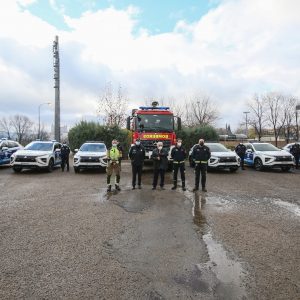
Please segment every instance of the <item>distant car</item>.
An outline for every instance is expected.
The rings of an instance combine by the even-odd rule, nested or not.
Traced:
[[[280,149],[269,143],[262,143],[256,142],[258,143],[245,143],[246,148],[245,163],[249,166],[253,166],[257,170],[261,170],[265,168],[280,168],[284,171],[289,171],[294,164],[294,159],[292,155],[288,152]]]
[[[73,165],[75,173],[77,173],[82,169],[97,169],[106,168],[107,164],[107,150],[106,145],[102,142],[86,142],[81,146],[79,150],[75,149],[76,154],[74,156],[73,161]]]
[[[55,166],[60,166],[61,162],[61,144],[55,141],[34,141],[29,144],[23,149],[16,151],[11,157],[11,164],[15,172],[20,172],[24,169],[45,169],[51,172]]]
[[[0,165],[10,165],[10,159],[12,154],[19,150],[23,148],[23,146],[18,143],[18,142],[6,139],[7,138],[3,138],[1,139],[0,140]]]
[[[208,168],[211,169],[228,169],[232,172],[233,172],[237,171],[240,165],[240,159],[236,153],[228,149],[223,145],[220,143],[205,143],[206,146],[210,148],[211,153],[211,157],[208,162]],[[189,162],[191,167],[194,167],[195,165],[194,161],[192,159],[192,152],[195,145],[194,145],[189,152]]]

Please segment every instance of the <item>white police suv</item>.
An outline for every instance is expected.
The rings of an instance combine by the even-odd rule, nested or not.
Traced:
[[[51,172],[55,166],[59,166],[61,163],[61,144],[55,141],[34,141],[29,144],[23,149],[16,151],[11,157],[11,164],[15,172],[20,172],[24,169],[45,169]]]
[[[6,139],[7,138],[4,138],[0,139],[0,165],[9,165],[10,163],[10,158],[12,154],[18,150],[24,148],[18,142]]]
[[[102,142],[90,141],[92,142],[87,142],[82,145],[79,150],[75,149],[76,154],[74,156],[73,161],[73,165],[75,173],[78,173],[81,169],[102,168],[106,168],[107,164],[107,150],[106,145]]]
[[[211,169],[229,169],[231,173],[237,171],[240,165],[240,159],[236,153],[228,149],[223,145],[220,143],[205,143],[206,146],[210,148],[211,153],[211,157],[208,162],[208,168]],[[193,163],[191,155],[194,146],[193,146],[189,153],[189,156],[190,166],[194,166],[194,161]]]
[[[263,143],[256,142],[252,143],[245,143],[246,148],[245,163],[249,166],[253,166],[257,170],[261,170],[265,168],[280,168],[284,171],[289,171],[294,164],[294,159],[292,155],[286,151],[280,149],[269,143]]]

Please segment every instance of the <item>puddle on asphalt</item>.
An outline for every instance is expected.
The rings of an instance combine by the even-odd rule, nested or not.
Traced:
[[[278,199],[275,199],[273,200],[274,204],[275,204],[283,208],[284,208],[290,212],[296,215],[296,216],[300,216],[300,207],[296,204],[295,204],[288,202],[283,201]]]
[[[225,299],[242,299],[246,297],[246,291],[242,285],[242,281],[245,275],[245,273],[242,267],[241,263],[231,258],[229,258],[227,253],[223,246],[219,243],[215,241],[210,233],[203,235],[203,239],[206,244],[208,252],[210,259],[211,269],[214,273],[218,279],[219,283],[216,288],[217,295],[221,295]],[[201,269],[201,265],[197,266]]]
[[[234,257],[230,257],[222,245],[213,239],[212,235],[209,231],[209,228],[205,218],[204,211],[208,201],[210,202],[210,205],[226,205],[228,201],[214,196],[214,204],[211,203],[212,197],[208,197],[202,194],[196,193],[193,196],[193,221],[200,228],[202,232],[206,231],[207,233],[203,234],[202,238],[206,245],[210,261],[204,264],[198,264],[197,267],[202,274],[207,273],[207,270],[211,270],[217,278],[218,283],[215,288],[215,292],[223,299],[246,299],[246,292],[242,284],[245,273],[241,264]],[[203,283],[201,280],[201,286]]]

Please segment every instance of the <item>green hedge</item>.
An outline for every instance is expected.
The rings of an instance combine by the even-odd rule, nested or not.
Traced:
[[[219,139],[218,135],[214,127],[210,126],[199,126],[201,127],[188,128],[184,128],[180,131],[177,131],[176,134],[178,138],[182,138],[184,147],[188,150],[195,144],[198,143],[199,139],[202,138],[206,141],[218,141]]]
[[[131,136],[131,132],[125,129],[121,129],[117,126],[113,127],[104,126],[94,122],[81,121],[81,122],[77,124],[69,131],[68,136],[70,147],[73,152],[75,148],[79,148],[84,142],[89,141],[103,141],[109,148],[113,139],[118,139],[125,151],[123,152],[127,153],[130,146]]]
[[[125,129],[122,129],[116,126],[112,127],[104,126],[94,122],[81,121],[81,122],[75,125],[69,132],[68,137],[71,150],[74,151],[74,149],[79,148],[84,142],[89,141],[103,141],[107,147],[111,147],[111,141],[115,138],[119,140],[124,149],[124,156],[125,158],[130,147],[131,141],[131,132]],[[183,139],[184,147],[188,150],[202,138],[206,141],[218,141],[218,135],[216,131],[213,127],[209,126],[200,126],[202,127],[188,128],[184,128],[180,131],[176,132],[177,136]]]

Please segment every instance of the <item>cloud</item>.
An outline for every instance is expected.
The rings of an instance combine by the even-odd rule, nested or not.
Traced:
[[[113,7],[95,11],[85,11],[78,19],[65,15],[65,10],[60,10],[70,31],[59,30],[20,6],[20,1],[5,1],[0,3],[0,16],[3,26],[0,27],[0,76],[5,79],[0,81],[0,97],[1,107],[5,107],[5,113],[23,112],[34,117],[39,102],[54,99],[52,59],[52,42],[56,34],[60,36],[62,121],[71,125],[79,118],[96,116],[97,100],[104,85],[109,81],[124,86],[130,99],[130,107],[143,104],[144,100],[153,97],[173,97],[179,101],[199,90],[211,96],[217,102],[222,115],[219,126],[228,123],[236,126],[243,117],[247,100],[255,93],[278,90],[300,96],[299,78],[300,74],[300,39],[296,34],[300,29],[300,20],[298,16],[300,9],[300,2],[296,0],[259,1],[233,0],[219,1],[219,5],[211,10],[197,22],[189,23],[183,20],[178,21],[173,31],[161,34],[150,34],[147,28],[139,27],[138,19],[140,12],[139,8],[131,6],[124,10],[118,10]],[[61,9],[55,1],[50,1],[54,7]],[[22,5],[29,5],[31,1],[22,1]],[[52,123],[51,114],[45,120]],[[10,104],[2,106],[8,99]]]

